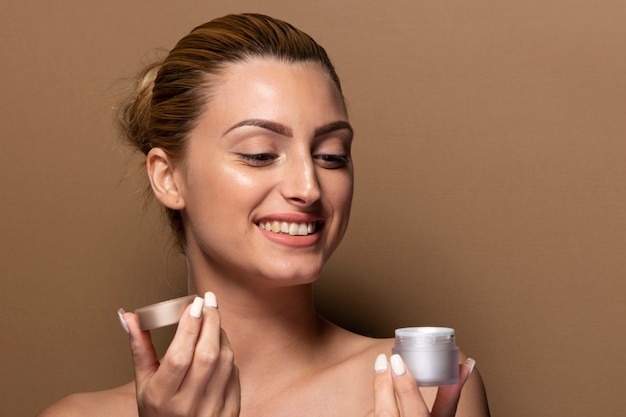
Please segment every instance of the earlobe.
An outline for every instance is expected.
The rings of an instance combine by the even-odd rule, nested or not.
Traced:
[[[176,210],[182,210],[185,206],[184,201],[175,173],[175,167],[172,161],[162,149],[158,148],[152,148],[146,156],[146,166],[148,175],[152,189],[156,197],[162,204],[171,209]]]

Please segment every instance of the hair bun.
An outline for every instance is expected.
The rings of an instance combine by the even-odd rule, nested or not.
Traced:
[[[134,79],[135,86],[131,95],[124,105],[120,107],[118,115],[119,125],[123,136],[129,145],[133,148],[146,155],[152,147],[150,136],[150,111],[154,84],[158,73],[162,63],[158,61],[144,68]]]

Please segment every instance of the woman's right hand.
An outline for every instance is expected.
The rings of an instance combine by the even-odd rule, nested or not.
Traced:
[[[149,331],[141,331],[136,314],[120,312],[120,316],[129,331],[131,348],[136,380],[136,392],[139,417],[209,416],[219,416],[230,417],[239,415],[240,405],[240,391],[238,371],[233,361],[233,353],[225,333],[221,328],[220,316],[214,294],[209,292],[204,299],[197,297],[191,305],[187,307],[181,318],[175,335],[164,357],[159,361],[151,340]]]

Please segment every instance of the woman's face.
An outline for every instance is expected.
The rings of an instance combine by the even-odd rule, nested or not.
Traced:
[[[343,236],[347,226],[353,191],[353,167],[350,155],[352,132],[340,93],[318,63],[287,63],[269,59],[255,59],[247,62],[231,64],[217,83],[204,113],[190,136],[184,162],[175,175],[184,203],[182,212],[192,271],[231,279],[264,280],[280,285],[292,285],[310,282],[318,277],[325,262],[336,248]]]

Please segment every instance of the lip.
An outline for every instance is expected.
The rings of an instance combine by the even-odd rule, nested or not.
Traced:
[[[300,248],[312,246],[318,243],[321,237],[321,231],[323,228],[324,222],[322,217],[308,214],[298,213],[283,213],[281,214],[275,214],[261,217],[255,221],[257,228],[262,235],[272,242],[284,246],[296,248]],[[259,225],[260,222],[269,222],[275,221],[291,223],[316,223],[316,228],[314,233],[305,236],[297,235],[291,235],[283,233],[276,233],[262,229]]]

